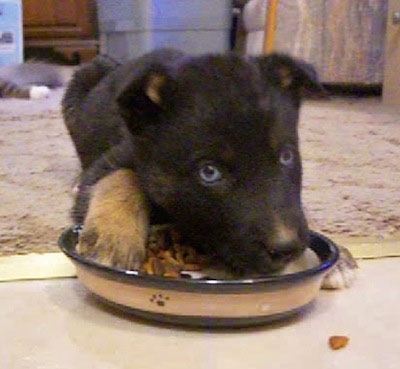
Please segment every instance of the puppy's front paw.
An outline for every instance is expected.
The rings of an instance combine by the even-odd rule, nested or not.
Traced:
[[[139,269],[143,262],[145,254],[145,242],[141,236],[140,232],[127,222],[123,224],[115,224],[105,223],[101,221],[92,219],[84,225],[80,238],[77,250],[81,255],[100,264],[128,270]]]
[[[97,262],[101,264],[129,270],[138,269],[143,262],[148,231],[148,210],[144,195],[139,187],[133,171],[123,169],[115,172],[99,181],[92,190],[89,207],[80,237],[77,251],[86,258]]]
[[[322,289],[342,289],[350,287],[356,279],[356,270],[358,267],[356,261],[351,254],[347,249],[343,247],[339,247],[339,258],[336,264],[328,273],[324,278],[322,285]]]

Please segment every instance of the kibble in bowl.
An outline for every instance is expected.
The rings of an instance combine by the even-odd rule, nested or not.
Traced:
[[[236,279],[224,272],[209,264],[209,260],[185,245],[157,247],[149,243],[147,259],[141,270],[123,270],[99,264],[84,258],[76,250],[80,231],[71,227],[59,237],[59,247],[75,263],[78,279],[92,292],[103,300],[138,316],[152,320],[194,326],[214,326],[232,327],[258,325],[288,317],[300,312],[315,298],[320,288],[324,276],[336,262],[338,257],[338,248],[331,240],[320,234],[314,232],[310,232],[310,250],[305,253],[305,258],[299,264],[290,266],[279,275],[241,279]]]
[[[158,225],[156,226],[151,226],[147,247],[146,258],[140,272],[150,275],[154,275],[175,278],[183,278],[224,280],[235,279],[235,276],[231,273],[222,265],[217,263],[210,257],[199,253],[192,247],[183,242],[178,232],[170,225]],[[275,275],[282,275],[295,273],[315,267],[320,263],[318,256],[312,249],[308,248],[301,257],[290,263]]]

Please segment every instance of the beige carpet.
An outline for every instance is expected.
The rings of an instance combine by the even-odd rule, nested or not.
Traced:
[[[0,100],[0,127],[1,131],[0,146],[0,202],[0,255],[24,254],[31,252],[37,252],[58,251],[56,243],[57,238],[62,229],[69,224],[68,211],[72,204],[71,189],[74,179],[77,175],[78,163],[74,151],[62,122],[59,105],[62,94],[60,90],[55,92],[50,99],[39,101]]]
[[[356,240],[366,236],[369,240],[400,239],[400,114],[382,106],[377,98],[363,99],[334,99],[330,101],[308,102],[303,108],[300,129],[304,166],[304,205],[312,228],[333,237],[350,237]],[[34,252],[58,251],[56,241],[62,229],[70,224],[68,213],[72,203],[71,189],[78,172],[78,164],[74,151],[62,122],[59,107],[62,90],[57,90],[48,100],[39,101],[0,100],[0,203],[0,255],[24,254]]]
[[[344,236],[384,239],[400,238],[400,114],[382,105],[378,98],[356,99],[341,99],[335,98],[327,102],[313,102],[306,105],[302,112],[300,130],[304,167],[304,205],[313,228],[333,236],[339,235]]]

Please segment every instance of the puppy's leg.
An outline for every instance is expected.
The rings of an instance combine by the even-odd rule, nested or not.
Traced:
[[[356,278],[356,270],[358,267],[356,261],[353,257],[349,250],[343,247],[339,247],[339,259],[337,263],[328,273],[324,278],[322,286],[323,289],[341,289],[350,287],[353,283]]]
[[[140,188],[136,177],[133,171],[128,169],[120,169],[104,177],[95,184],[91,191],[88,208],[78,246],[78,252],[87,258],[106,265],[128,269],[137,269],[141,266],[144,256],[148,230],[148,210],[144,195]]]

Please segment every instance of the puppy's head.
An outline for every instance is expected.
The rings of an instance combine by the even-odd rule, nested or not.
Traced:
[[[180,54],[164,63],[160,52],[142,64],[135,73],[135,78],[121,89],[118,100],[120,110],[132,135],[135,165],[143,187],[150,201],[164,212],[180,229],[187,241],[218,258],[235,272],[244,275],[268,273],[279,269],[302,253],[308,242],[308,230],[301,203],[301,181],[302,173],[297,130],[300,102],[303,94],[320,94],[322,90],[313,68],[307,64],[284,55],[274,54],[264,57],[247,59],[236,56],[216,56],[210,55],[190,58]]]

